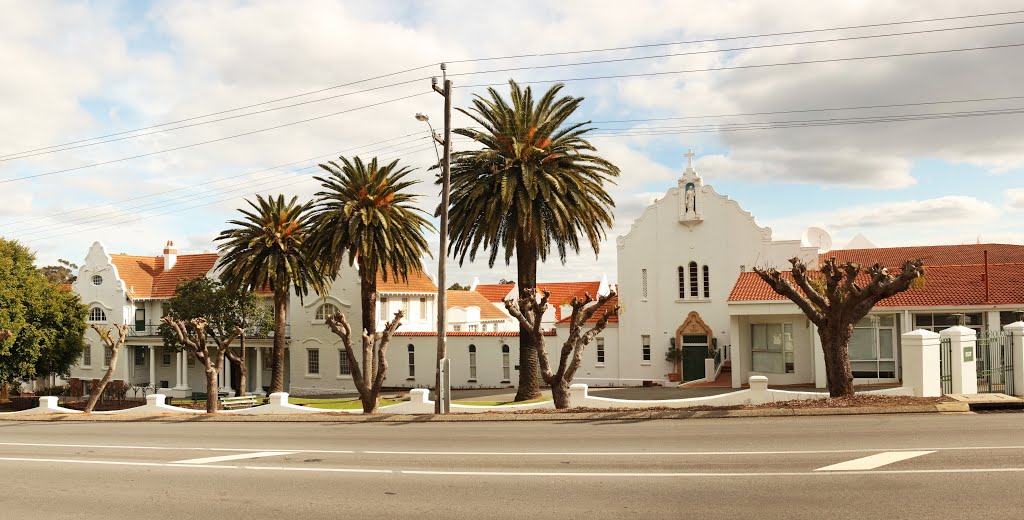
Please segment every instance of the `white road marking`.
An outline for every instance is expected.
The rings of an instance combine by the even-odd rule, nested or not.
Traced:
[[[852,471],[836,472],[678,472],[674,473],[614,472],[514,472],[486,471],[441,471],[419,470],[376,470],[353,468],[302,468],[270,466],[201,465],[169,463],[35,458],[0,457],[0,461],[47,463],[105,465],[177,468],[228,469],[271,471],[299,471],[333,473],[386,473],[406,475],[437,476],[453,476],[538,477],[664,478],[668,477],[681,478],[722,477],[726,478],[747,477],[777,477],[781,476],[804,477],[839,477],[853,475],[953,474],[1002,473],[1024,473],[1024,467],[905,470]]]
[[[246,459],[284,455],[290,455],[297,452],[283,451],[265,451],[261,452],[241,453],[239,454],[200,458],[173,461],[172,464],[195,465]]]
[[[52,447],[73,448],[110,449],[166,450],[175,451],[197,451],[230,452],[274,451],[276,450],[257,448],[234,448],[202,447],[186,446],[182,447],[160,446],[118,445],[63,444],[47,443],[32,443],[0,442],[0,446]],[[331,453],[348,454],[355,453],[351,450],[313,450],[319,453]],[[293,452],[308,451],[306,450],[284,450]]]
[[[935,453],[935,451],[904,451],[902,452],[890,451],[843,462],[816,469],[815,471],[857,471],[870,470],[897,462]]]

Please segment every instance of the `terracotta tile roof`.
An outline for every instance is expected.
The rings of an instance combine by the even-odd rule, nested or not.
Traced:
[[[176,286],[184,279],[207,275],[215,265],[219,255],[213,253],[179,255],[173,268],[165,272],[163,268],[165,259],[161,256],[153,257],[117,254],[111,255],[112,263],[117,267],[118,273],[132,297],[137,299],[148,298],[169,298],[173,296]]]
[[[561,310],[561,306],[569,303],[574,296],[582,298],[586,292],[595,297],[600,286],[600,281],[592,282],[564,282],[542,283],[537,284],[538,291],[546,290],[550,291],[549,304],[555,308],[555,317],[556,321],[562,319]]]
[[[519,337],[519,331],[508,331],[488,332],[448,331],[445,336],[454,337]],[[392,336],[397,337],[427,337],[436,336],[436,333],[431,331],[412,331],[408,332],[397,332]],[[557,332],[553,330],[543,332],[544,336],[557,336]]]
[[[908,259],[923,259],[925,266],[984,264],[984,251],[988,251],[988,263],[1024,263],[1024,245],[1000,244],[968,244],[958,245],[921,246],[862,249],[834,250],[819,255],[819,264],[834,255],[841,262],[851,261],[867,265],[872,265],[877,262],[888,267],[899,267]]]
[[[989,265],[989,299],[985,302],[985,270],[983,265],[936,265],[926,267],[926,271],[923,288],[913,288],[879,302],[878,307],[923,307],[997,305],[1024,305],[1024,263],[998,263]],[[740,275],[729,297],[728,301],[782,301],[787,299],[777,294],[753,272],[745,272]]]
[[[495,305],[480,293],[475,291],[457,291],[453,290],[446,292],[446,306],[449,310],[454,307],[463,307],[475,306],[480,308],[480,312],[481,320],[504,320],[512,318],[502,310],[498,309]]]
[[[378,292],[393,293],[437,293],[437,287],[433,281],[421,270],[414,270],[409,273],[407,282],[394,278],[389,271],[388,278],[385,282],[381,273],[378,273],[377,280],[377,286]]]
[[[515,284],[478,284],[476,290],[491,302],[500,303],[509,293],[515,286]]]

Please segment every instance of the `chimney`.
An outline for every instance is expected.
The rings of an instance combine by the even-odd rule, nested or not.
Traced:
[[[164,271],[168,271],[173,268],[176,263],[177,257],[177,251],[174,245],[172,240],[168,240],[166,245],[163,251],[164,261]]]
[[[474,276],[470,286],[470,291],[476,291],[480,281],[478,276]]]

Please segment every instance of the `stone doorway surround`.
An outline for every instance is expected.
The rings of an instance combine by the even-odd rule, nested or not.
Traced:
[[[682,324],[677,329],[675,333],[675,343],[677,348],[681,349],[683,345],[682,338],[685,335],[705,335],[707,338],[707,346],[709,353],[712,347],[714,337],[713,330],[702,319],[697,311],[690,311]],[[683,373],[683,367],[678,364],[673,368],[681,374]]]

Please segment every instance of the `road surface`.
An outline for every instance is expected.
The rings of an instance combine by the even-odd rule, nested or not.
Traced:
[[[0,500],[0,518],[90,519],[425,518],[730,518],[777,519],[1024,518],[1024,414],[957,414],[727,419],[697,420],[494,423],[75,423],[0,422],[0,474],[5,475]]]

